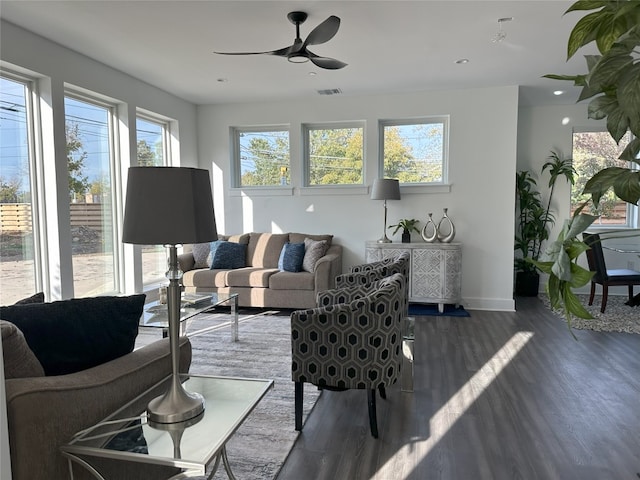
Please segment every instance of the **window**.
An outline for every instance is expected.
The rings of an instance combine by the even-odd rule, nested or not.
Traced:
[[[576,180],[571,192],[571,213],[580,205],[591,197],[582,193],[586,182],[596,173],[604,168],[614,166],[629,168],[638,165],[617,159],[631,139],[629,131],[617,145],[607,131],[582,131],[573,133],[573,165],[577,173]],[[610,189],[601,200],[597,210],[590,204],[582,212],[600,216],[593,225],[597,226],[622,228],[626,227],[633,228],[637,225],[638,207],[627,203],[617,198]]]
[[[443,117],[405,120],[386,120],[380,122],[380,136],[382,144],[380,150],[383,156],[381,161],[383,169],[382,176],[386,178],[395,178],[405,184],[419,183],[426,184],[444,184],[448,183],[447,170],[448,119]]]
[[[136,120],[137,142],[137,165],[142,166],[169,166],[168,126],[166,122],[145,116],[138,115]],[[163,282],[167,268],[167,256],[166,249],[160,245],[142,246],[141,252],[142,256],[142,277],[143,285],[147,286]]]
[[[114,182],[113,168],[115,164],[113,107],[97,100],[68,94],[65,98],[65,124],[70,206],[74,291],[75,297],[90,296],[113,292],[117,292],[119,288],[117,271],[118,259],[117,252],[114,246],[120,244],[116,239],[114,220]]]
[[[306,182],[308,186],[327,185],[362,185],[364,180],[363,169],[364,145],[364,127],[360,125],[322,126],[309,125],[304,127],[305,155],[305,162],[307,175]]]
[[[33,173],[35,163],[33,157],[34,134],[33,107],[31,100],[32,83],[25,79],[2,76],[0,80],[0,281],[2,285],[0,289],[0,304],[11,304],[20,299],[36,293],[40,288],[39,270],[36,260],[37,211],[32,192],[35,192]]]
[[[282,128],[273,127],[262,129],[252,129],[236,128],[232,129],[234,142],[234,158],[235,176],[234,187],[263,186],[283,186],[290,185],[290,161],[289,130]]]

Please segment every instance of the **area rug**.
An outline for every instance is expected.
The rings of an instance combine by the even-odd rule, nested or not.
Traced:
[[[461,306],[456,307],[453,305],[444,304],[444,310],[441,314],[437,304],[427,304],[409,303],[409,315],[422,316],[440,316],[463,317],[470,317],[470,314]]]
[[[625,304],[629,297],[616,295],[608,297],[607,305],[604,313],[600,313],[601,303],[601,295],[596,295],[593,305],[589,306],[588,303],[589,295],[578,294],[581,303],[594,318],[592,319],[582,319],[572,318],[571,323],[572,328],[582,330],[589,330],[607,332],[620,332],[640,334],[640,307],[637,306],[633,307]],[[540,298],[546,307],[550,309],[550,303],[547,295],[540,294]],[[561,320],[566,321],[562,312],[556,311]]]
[[[238,479],[249,480],[275,479],[298,435],[294,428],[294,385],[291,379],[290,322],[289,315],[275,311],[256,313],[241,312],[239,326],[239,342],[232,342],[229,313],[201,314],[189,326],[187,333],[218,325],[217,329],[191,337],[193,356],[190,372],[196,374],[273,379],[274,385],[227,444],[227,452],[233,473]],[[304,419],[310,413],[319,395],[317,390],[309,389],[304,398]],[[221,464],[213,479],[217,480],[228,479]]]

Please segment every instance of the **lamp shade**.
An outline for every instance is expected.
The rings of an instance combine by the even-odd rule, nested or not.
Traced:
[[[374,182],[371,193],[371,199],[376,200],[400,200],[401,198],[399,184],[399,180],[393,179],[381,178],[383,179],[376,179]]]
[[[129,167],[122,240],[126,243],[149,245],[175,245],[189,243],[201,243],[216,240],[217,236],[210,179],[208,170],[184,167]]]

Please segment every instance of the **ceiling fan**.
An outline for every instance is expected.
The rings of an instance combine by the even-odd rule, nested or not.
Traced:
[[[248,55],[261,54],[279,56],[287,58],[291,63],[301,63],[310,61],[320,68],[329,69],[339,69],[344,67],[348,64],[332,58],[319,56],[306,49],[310,45],[317,45],[325,43],[335,36],[340,26],[340,18],[332,15],[313,29],[304,41],[300,37],[300,26],[307,18],[307,13],[298,11],[288,13],[287,17],[296,27],[296,36],[293,45],[276,50],[260,52],[213,52],[217,54],[228,55]]]

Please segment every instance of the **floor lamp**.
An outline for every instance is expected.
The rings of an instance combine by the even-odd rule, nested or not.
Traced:
[[[387,200],[399,200],[401,199],[399,184],[399,180],[383,178],[384,179],[376,179],[373,185],[371,195],[371,199],[376,200],[384,200],[384,225],[383,236],[376,242],[381,243],[391,243],[391,240],[386,236],[387,226]]]
[[[166,393],[150,401],[147,410],[149,421],[159,423],[173,423],[185,421],[200,415],[204,410],[204,400],[201,395],[187,392],[180,381],[179,370],[179,344],[181,293],[180,281],[182,274],[177,261],[177,246],[187,243],[203,243],[216,240],[217,236],[209,172],[203,169],[180,167],[130,167],[128,177],[122,242],[143,245],[165,245],[169,253],[167,276],[169,283],[167,291],[167,301],[172,369],[171,383]]]

